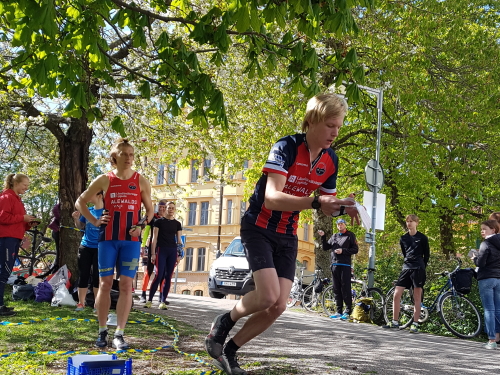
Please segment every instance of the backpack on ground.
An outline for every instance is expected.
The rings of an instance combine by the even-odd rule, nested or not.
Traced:
[[[474,270],[470,268],[460,269],[454,272],[450,275],[452,283],[456,291],[463,294],[469,294],[472,288],[472,280],[475,274]]]
[[[358,298],[355,302],[355,305],[351,314],[353,321],[358,322],[371,322],[370,313],[371,309],[373,306],[373,298],[369,297]]]
[[[29,284],[15,284],[13,285],[12,294],[12,299],[15,301],[23,300],[24,301],[32,300],[35,298],[34,289],[33,285]]]

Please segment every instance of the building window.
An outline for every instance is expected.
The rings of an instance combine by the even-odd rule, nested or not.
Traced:
[[[157,175],[156,183],[157,185],[164,184],[164,172],[165,166],[166,165],[163,164],[159,165],[159,169]]]
[[[182,293],[184,295],[190,295],[191,293],[191,291],[189,290],[183,290]]]
[[[185,257],[185,271],[192,271],[193,259],[193,248],[186,248]]]
[[[308,223],[304,223],[304,228],[303,226],[304,232],[304,241],[309,241],[309,225]]]
[[[196,225],[196,219],[197,203],[195,202],[191,202],[193,203],[189,203],[189,209],[188,224],[189,226],[193,226]]]
[[[240,219],[245,214],[247,207],[247,203],[246,201],[242,201],[241,203],[240,210]]]
[[[173,184],[175,183],[176,175],[176,162],[172,162],[174,163],[169,164],[168,168],[167,179],[167,183],[169,184]]]
[[[198,271],[204,271],[205,269],[205,260],[206,248],[198,248],[197,270]]]
[[[204,159],[203,170],[203,176],[207,177],[207,179],[208,179],[210,171],[211,165],[211,159]]]
[[[203,291],[201,290],[196,290],[194,293],[195,296],[203,296]]]
[[[195,183],[193,182],[197,182],[199,175],[199,171],[198,160],[192,160],[191,163],[191,177],[190,182]]]
[[[201,208],[200,225],[208,225],[209,219],[209,202],[201,202]],[[190,224],[188,225],[193,225],[191,224]]]
[[[232,224],[232,211],[233,207],[232,205],[233,201],[231,200],[227,200],[227,224]]]
[[[308,261],[307,260],[303,260],[303,266],[306,270],[308,266]]]

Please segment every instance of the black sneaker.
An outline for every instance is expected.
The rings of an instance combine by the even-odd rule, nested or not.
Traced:
[[[0,309],[0,316],[12,316],[16,315],[16,312],[12,311],[15,309],[5,306],[1,306]]]
[[[393,328],[398,329],[400,328],[399,324],[395,324],[391,322],[392,323],[386,324],[388,325],[383,325],[382,328],[387,329],[391,329]]]
[[[98,347],[102,348],[108,346],[108,331],[106,330],[104,331],[103,331],[98,334],[98,338],[96,341],[95,345]]]
[[[130,348],[130,347],[125,341],[122,335],[114,335],[114,337],[112,343],[112,347],[121,350],[126,350]]]
[[[225,314],[221,314],[215,318],[212,324],[210,333],[205,340],[205,347],[207,352],[212,358],[217,359],[222,355],[222,349],[230,329],[231,328],[227,329],[222,323],[222,319]]]
[[[237,361],[236,354],[235,355],[223,353],[219,358],[213,360],[213,365],[222,371],[229,375],[247,375],[247,372],[245,370],[241,369]]]

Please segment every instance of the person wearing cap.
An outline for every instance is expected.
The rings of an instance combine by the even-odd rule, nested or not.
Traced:
[[[404,260],[403,267],[395,286],[395,291],[393,299],[393,320],[382,327],[387,329],[394,328],[399,329],[399,324],[400,304],[401,298],[404,290],[413,287],[413,297],[414,301],[422,301],[423,288],[426,280],[426,269],[430,256],[430,250],[428,238],[424,234],[416,230],[419,223],[418,215],[411,214],[406,217],[406,225],[409,231],[400,237],[400,244]],[[410,328],[411,333],[419,333],[418,321],[421,313],[421,303],[414,303],[414,311],[413,322]]]
[[[348,320],[352,311],[351,273],[352,255],[357,254],[359,249],[355,234],[347,229],[346,222],[343,218],[339,218],[336,222],[338,233],[333,234],[328,241],[323,230],[318,230],[318,234],[321,236],[323,251],[331,250],[330,258],[333,284],[333,288],[336,306],[336,313],[329,317],[335,319]],[[342,308],[345,303],[345,309]]]

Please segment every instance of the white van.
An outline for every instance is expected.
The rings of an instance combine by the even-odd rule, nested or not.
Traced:
[[[209,295],[213,298],[222,298],[229,294],[244,295],[255,288],[255,285],[252,276],[240,237],[239,236],[234,238],[226,249],[224,253],[215,260],[210,268],[208,281]],[[314,272],[304,270],[303,287],[307,286],[314,279]],[[296,264],[296,278],[300,277],[301,272],[300,268],[302,265],[297,259]]]
[[[240,237],[238,236],[233,239],[222,255],[215,260],[210,268],[208,281],[209,295],[213,298],[222,298],[228,294],[243,295],[254,289],[255,285],[252,276]]]

